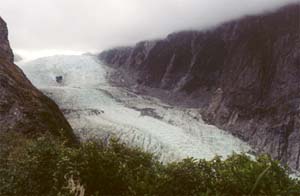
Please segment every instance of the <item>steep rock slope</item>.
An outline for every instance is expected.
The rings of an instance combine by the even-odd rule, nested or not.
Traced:
[[[104,62],[117,67],[124,72],[130,72],[130,78],[134,78],[133,82],[154,88],[165,89],[172,93],[181,92],[189,93],[183,98],[195,100],[197,105],[204,105],[203,115],[208,122],[230,131],[235,135],[245,140],[260,152],[266,152],[295,169],[300,169],[300,39],[300,4],[292,4],[274,12],[258,16],[249,16],[242,19],[224,24],[217,28],[205,32],[190,31],[175,33],[162,40],[140,42],[134,47],[123,47],[102,52],[99,57]]]
[[[45,96],[34,87],[32,85],[19,68],[13,63],[14,57],[8,41],[8,30],[5,22],[0,17],[0,132],[14,131],[23,133],[33,136],[38,133],[49,132],[55,135],[61,135],[70,141],[76,141],[75,137],[70,126],[57,106],[54,102]]]

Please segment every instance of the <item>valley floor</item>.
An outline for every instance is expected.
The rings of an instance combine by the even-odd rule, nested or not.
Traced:
[[[82,139],[86,139],[96,137],[107,139],[113,136],[118,138],[123,142],[132,146],[138,146],[147,151],[152,152],[165,162],[180,160],[187,157],[211,159],[216,155],[220,155],[225,157],[235,152],[249,152],[251,149],[246,143],[224,131],[210,125],[205,124],[201,118],[200,112],[196,109],[192,109],[170,106],[152,97],[139,95],[122,88],[111,85],[108,81],[107,76],[113,70],[97,61],[94,57],[86,55],[87,56],[55,56],[42,58],[32,61],[19,63],[19,65],[34,85],[50,97],[58,104],[73,128],[76,134]]]

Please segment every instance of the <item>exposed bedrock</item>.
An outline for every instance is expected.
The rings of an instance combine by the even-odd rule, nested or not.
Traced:
[[[250,16],[234,21],[226,23],[216,28],[205,31],[187,31],[170,34],[167,38],[160,40],[140,42],[136,46],[117,48],[102,52],[99,57],[102,61],[115,67],[124,72],[130,73],[130,78],[134,78],[134,83],[149,87],[168,90],[171,95],[181,91],[187,93],[186,99],[196,100],[200,105],[204,105],[203,114],[206,121],[229,131],[246,141],[260,152],[268,153],[295,169],[300,169],[300,28],[300,4],[292,4],[274,12],[256,16]]]
[[[51,100],[35,88],[29,81],[20,69],[13,63],[14,59],[14,56],[10,47],[8,39],[8,32],[6,24],[0,17],[0,132],[18,132],[23,133],[29,136],[34,136],[40,133],[44,133],[48,132],[57,136],[63,136],[68,142],[75,142],[76,139],[69,124],[66,120],[56,104]]]

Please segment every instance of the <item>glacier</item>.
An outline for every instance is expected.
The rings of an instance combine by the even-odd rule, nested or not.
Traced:
[[[40,58],[35,60],[20,62],[19,66],[35,86],[49,96],[57,103],[78,136],[83,140],[94,138],[108,139],[111,137],[115,137],[130,146],[138,147],[159,157],[162,162],[178,161],[185,158],[190,157],[198,159],[212,159],[215,155],[226,157],[234,152],[239,153],[252,151],[249,145],[225,131],[221,130],[214,126],[205,124],[202,119],[199,109],[194,109],[170,106],[153,97],[139,95],[132,92],[127,89],[114,86],[108,81],[107,76],[113,69],[98,61],[95,57],[87,55],[60,55]],[[63,81],[57,82],[56,77],[61,77]]]

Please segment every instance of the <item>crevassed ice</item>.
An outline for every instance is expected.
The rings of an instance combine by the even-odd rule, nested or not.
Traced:
[[[94,57],[90,56],[53,56],[43,58],[28,62],[25,62],[19,65],[34,85],[56,101],[65,114],[68,120],[77,134],[83,139],[94,137],[108,138],[112,136],[117,137],[122,141],[132,146],[137,146],[154,153],[164,162],[174,161],[189,157],[210,159],[217,155],[225,157],[235,152],[247,152],[251,148],[245,143],[224,131],[203,122],[199,113],[196,109],[175,108],[162,103],[158,99],[145,98],[125,90],[111,86],[106,80],[106,76],[110,68],[96,61]],[[141,111],[136,109],[151,108],[160,118],[149,115],[142,115]],[[62,76],[62,80],[59,84],[56,80],[56,76]],[[130,108],[134,105],[135,109]]]

